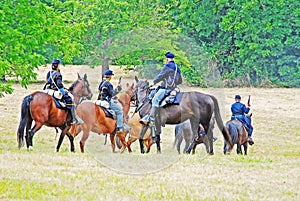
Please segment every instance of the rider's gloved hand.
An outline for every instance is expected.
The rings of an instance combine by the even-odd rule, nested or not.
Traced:
[[[63,88],[60,88],[59,91],[62,93],[63,97],[66,93]]]

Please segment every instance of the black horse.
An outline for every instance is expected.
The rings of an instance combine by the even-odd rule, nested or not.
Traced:
[[[208,135],[209,147],[209,154],[214,154],[213,149],[213,136],[211,131],[210,122],[213,114],[214,114],[217,124],[226,142],[229,146],[229,148],[232,148],[232,144],[228,133],[224,125],[220,114],[218,102],[214,96],[194,91],[190,92],[183,92],[181,100],[179,105],[168,105],[165,107],[160,107],[156,117],[155,123],[155,127],[156,127],[154,140],[157,145],[157,151],[160,152],[161,151],[160,144],[160,140],[161,126],[165,126],[165,124],[178,124],[183,122],[189,119],[194,136],[193,137],[193,141],[187,152],[190,153],[192,149],[194,149],[199,142],[198,142],[201,138],[198,133],[199,129],[200,122],[204,128],[204,129],[207,134],[211,133],[211,135]],[[151,91],[148,81],[141,81],[135,76],[136,83],[136,96],[139,106],[138,104],[137,110],[142,118],[143,117],[150,113],[151,106],[151,102],[149,98],[149,95]],[[140,148],[143,153],[143,143],[144,142],[140,141]],[[142,129],[141,136],[143,135],[143,131],[147,129]]]

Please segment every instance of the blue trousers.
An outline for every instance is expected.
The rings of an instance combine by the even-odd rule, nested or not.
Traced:
[[[171,90],[167,89],[160,88],[154,96],[152,100],[152,107],[159,107],[159,105],[163,98],[169,93],[170,93]]]
[[[110,108],[115,111],[117,116],[117,121],[116,119],[117,123],[117,128],[123,128],[124,124],[123,126],[123,115],[124,117],[123,113],[122,108],[120,108],[118,104],[111,102],[110,103]]]

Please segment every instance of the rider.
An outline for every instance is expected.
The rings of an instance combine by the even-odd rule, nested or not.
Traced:
[[[248,114],[250,110],[250,108],[245,106],[245,104],[241,103],[241,97],[240,95],[236,95],[235,98],[235,102],[231,107],[232,115],[231,120],[236,119],[237,119],[244,124],[249,128],[248,133],[248,141],[250,145],[254,144],[254,142],[252,138],[253,127],[252,127],[250,119],[244,114]]]
[[[165,54],[166,58],[166,63],[160,73],[154,78],[153,83],[154,85],[159,82],[162,81],[162,83],[157,92],[154,96],[152,100],[152,107],[150,113],[150,126],[153,126],[155,121],[155,114],[159,105],[163,98],[167,95],[174,89],[178,86],[177,85],[182,83],[182,78],[180,69],[174,61],[174,55],[172,52],[168,52]]]
[[[115,91],[113,87],[113,86],[110,81],[111,81],[113,75],[114,75],[112,70],[107,69],[104,74],[104,78],[101,83],[100,83],[98,88],[99,90],[98,100],[105,100],[110,103],[110,108],[116,112],[117,118],[117,126],[116,131],[121,133],[124,129],[123,118],[123,112],[119,105],[110,100],[112,99],[113,95],[114,96],[122,90],[121,84],[118,85]]]
[[[45,89],[49,89],[58,90],[62,93],[63,97],[62,97],[65,101],[68,109],[70,110],[72,118],[71,124],[79,123],[81,124],[84,122],[76,115],[75,110],[75,106],[74,102],[72,98],[64,89],[62,81],[62,74],[61,76],[59,65],[60,67],[60,60],[54,59],[52,63],[52,71],[47,72]]]

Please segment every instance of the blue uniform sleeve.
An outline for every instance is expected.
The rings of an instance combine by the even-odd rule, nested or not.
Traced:
[[[163,81],[163,79],[167,77],[168,74],[172,71],[173,71],[173,70],[165,65],[159,74],[154,78],[153,83],[155,84],[161,81]]]
[[[243,113],[249,114],[248,113],[250,110],[250,108],[245,106],[243,103],[242,111],[243,109]]]

